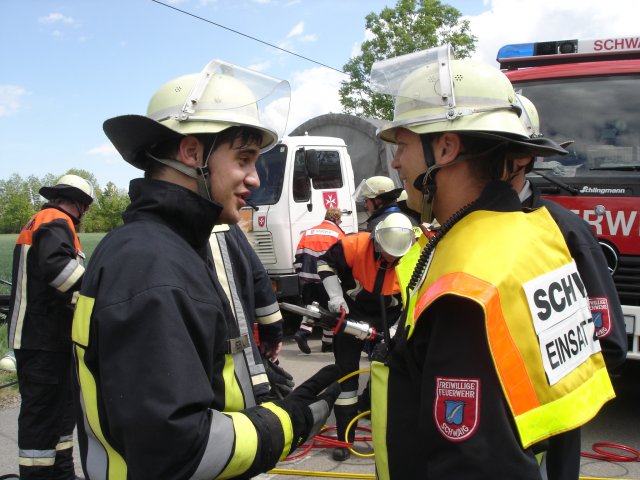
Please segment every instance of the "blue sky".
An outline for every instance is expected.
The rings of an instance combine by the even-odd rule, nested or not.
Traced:
[[[130,179],[141,175],[139,171],[122,161],[102,131],[103,120],[126,112],[144,114],[150,96],[165,81],[184,74],[199,72],[209,60],[217,58],[291,81],[292,95],[289,130],[315,115],[341,111],[337,93],[342,74],[171,9],[151,0],[0,0],[0,180],[17,173],[22,176],[66,173],[69,168],[83,168],[93,173],[102,187],[110,181],[125,189]],[[365,38],[365,15],[396,4],[393,0],[161,0],[167,4],[341,70]],[[640,8],[635,0],[526,0],[460,0],[444,2],[457,7],[471,23],[472,33],[478,37],[476,58],[494,64],[497,49],[504,44],[572,38],[594,38],[640,34],[637,25]]]

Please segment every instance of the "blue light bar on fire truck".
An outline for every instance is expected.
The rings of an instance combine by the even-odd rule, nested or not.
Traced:
[[[603,60],[603,56],[618,59],[625,56],[637,58],[640,53],[640,37],[625,37],[584,40],[571,39],[554,41],[514,44],[505,45],[498,51],[497,60],[503,68],[514,68],[535,65],[543,65],[587,61],[596,58]]]

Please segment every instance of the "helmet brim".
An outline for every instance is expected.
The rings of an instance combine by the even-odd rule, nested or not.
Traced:
[[[40,195],[49,201],[59,197],[65,197],[76,201],[85,205],[90,205],[93,201],[92,197],[76,187],[68,185],[57,185],[55,186],[44,186],[40,188],[39,193]]]
[[[119,116],[106,120],[103,124],[103,130],[123,159],[135,167],[145,170],[148,160],[144,155],[140,155],[142,150],[158,143],[171,139],[184,137],[184,135],[169,128],[156,121],[145,116],[132,114]]]
[[[493,139],[497,141],[509,143],[513,150],[520,152],[524,155],[540,156],[565,155],[569,153],[565,148],[556,142],[546,137],[538,137],[532,138],[492,132],[461,131],[455,132],[463,135],[482,138]]]

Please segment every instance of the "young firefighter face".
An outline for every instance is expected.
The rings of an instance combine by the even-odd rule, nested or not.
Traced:
[[[247,205],[246,201],[251,189],[260,187],[260,183],[256,168],[256,162],[259,156],[259,144],[255,141],[242,142],[242,137],[237,136],[230,142],[226,142],[217,147],[209,159],[210,176],[209,178],[212,200],[224,206],[220,219],[220,223],[236,224],[240,219],[240,209]]]

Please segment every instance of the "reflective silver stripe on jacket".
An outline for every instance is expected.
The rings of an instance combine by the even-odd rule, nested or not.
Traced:
[[[50,286],[63,293],[67,292],[82,276],[85,270],[81,262],[77,259],[71,259],[54,280],[49,283]]]
[[[8,331],[8,346],[13,349],[21,349],[22,332],[27,304],[27,282],[26,267],[29,249],[32,247],[26,244],[22,244],[20,253],[17,276],[15,280],[15,297],[12,311],[12,315],[9,320]]]
[[[210,243],[217,276],[220,283],[228,297],[239,329],[240,336],[246,335],[253,336],[252,328],[248,323],[243,304],[240,299],[234,275],[224,232],[212,233]],[[261,361],[255,358],[252,341],[248,345],[242,352],[244,359],[239,354],[233,355],[236,377],[242,390],[245,401],[247,407],[255,406],[256,402],[252,385],[256,385],[268,381],[264,366]]]
[[[218,476],[226,465],[234,453],[235,443],[235,431],[233,420],[228,416],[214,410],[209,410],[211,417],[211,424],[208,441],[205,451],[196,471],[192,476],[190,480],[209,480]]]

